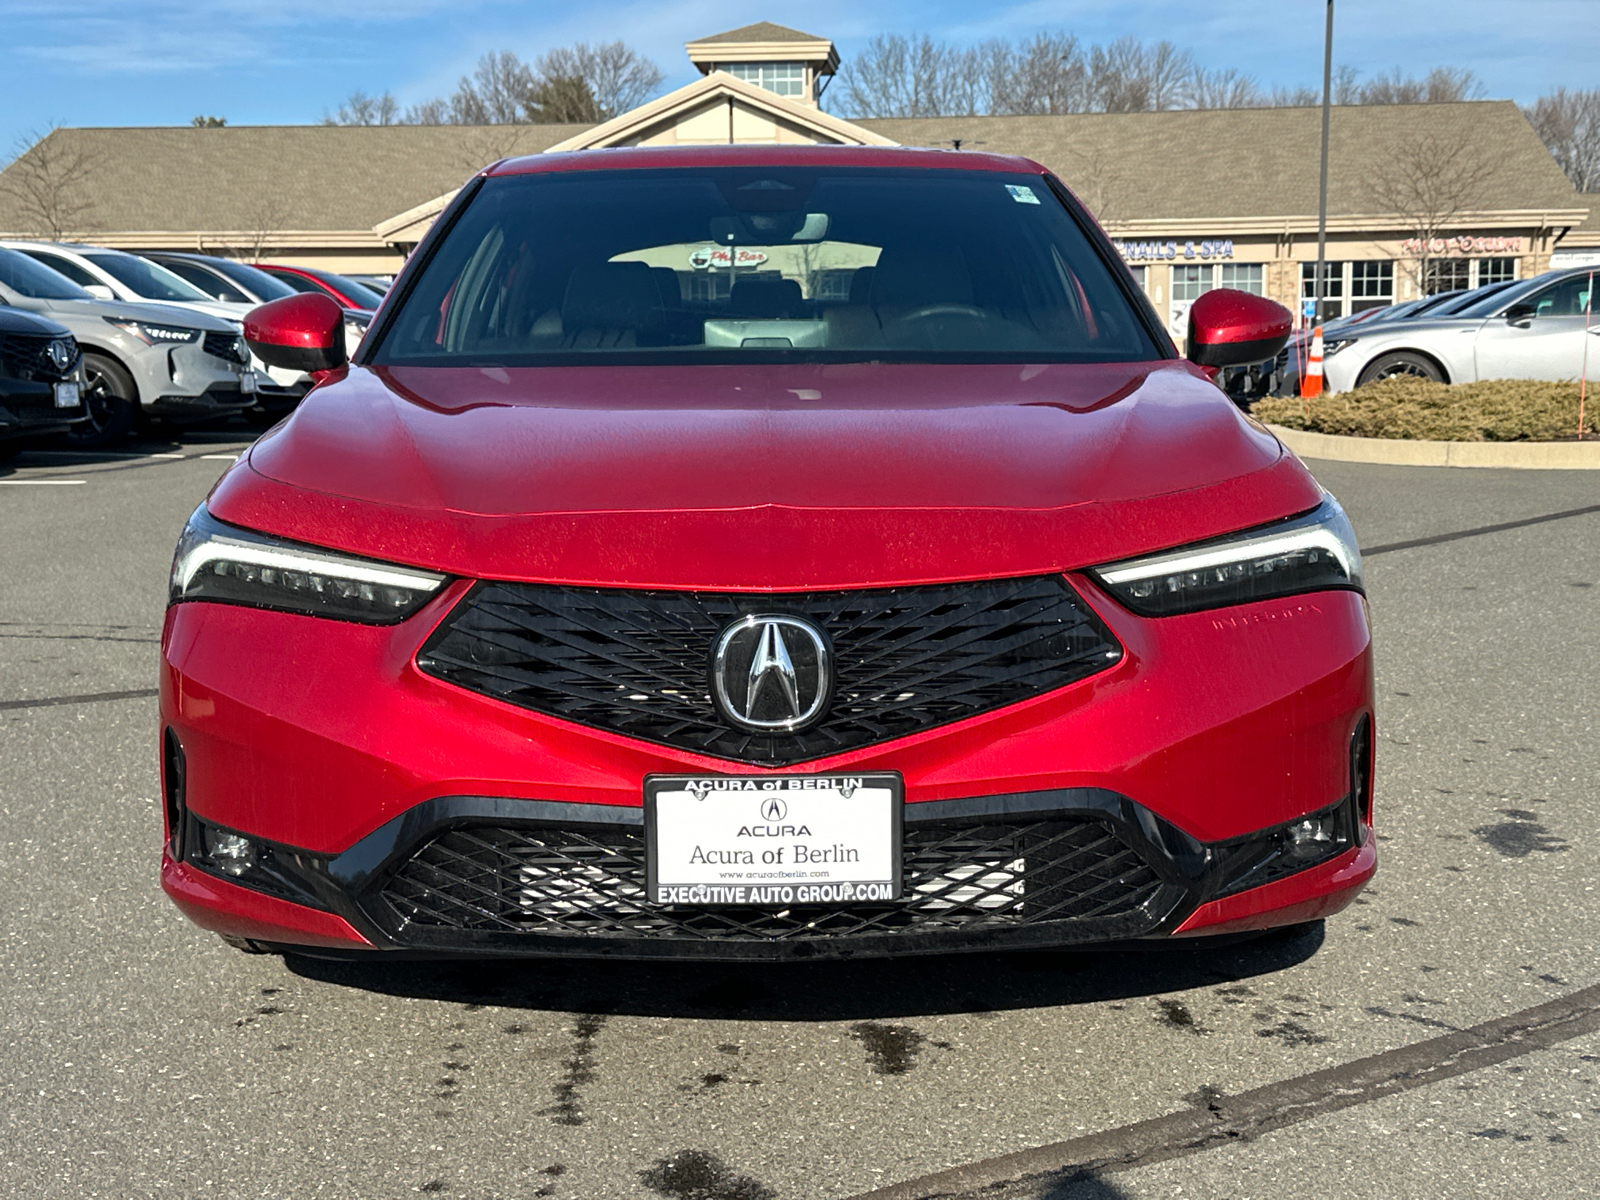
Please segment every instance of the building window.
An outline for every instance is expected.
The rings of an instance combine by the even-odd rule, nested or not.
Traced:
[[[1394,300],[1394,264],[1392,260],[1355,261],[1351,265],[1351,303],[1350,310],[1352,314],[1372,309],[1391,305]]]
[[[1510,257],[1475,259],[1477,270],[1476,286],[1499,283],[1507,283],[1516,280],[1517,259]]]
[[[1172,300],[1176,302],[1191,302],[1215,286],[1212,265],[1174,265],[1171,274]]]
[[[809,293],[807,298],[813,301],[844,304],[849,301],[852,283],[856,275],[856,269],[822,269],[811,273],[809,279]]]
[[[1147,291],[1147,267],[1141,265],[1136,266],[1131,266],[1128,268],[1135,282],[1141,291]]]
[[[781,96],[800,98],[805,96],[805,64],[800,62],[721,63],[718,69]]]
[[[1472,260],[1464,258],[1440,258],[1429,260],[1426,265],[1424,284],[1424,294],[1431,296],[1446,292],[1468,289],[1471,285],[1471,272]]]
[[[1232,263],[1225,263],[1220,266],[1220,287],[1244,291],[1259,296],[1264,296],[1264,269],[1262,264]]]
[[[1343,262],[1325,262],[1322,312],[1319,317],[1319,321],[1328,321],[1345,315],[1344,284],[1347,264]],[[1316,289],[1316,263],[1304,261],[1301,265],[1301,301],[1314,301]]]

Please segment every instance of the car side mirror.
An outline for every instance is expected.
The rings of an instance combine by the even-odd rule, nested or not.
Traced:
[[[113,301],[117,298],[110,287],[102,284],[86,284],[83,289],[94,299],[102,301]]]
[[[1535,305],[1523,302],[1512,305],[1505,311],[1504,316],[1508,322],[1513,322],[1532,319],[1537,316],[1537,309]]]
[[[252,351],[268,366],[307,372],[320,372],[338,369],[347,363],[344,328],[344,312],[336,302],[322,293],[301,293],[264,304],[246,314],[243,324],[244,336]]]
[[[1235,289],[1215,289],[1203,294],[1192,303],[1188,316],[1187,358],[1198,366],[1214,368],[1257,363],[1274,358],[1285,345],[1293,328],[1293,316],[1285,307],[1263,297]]]

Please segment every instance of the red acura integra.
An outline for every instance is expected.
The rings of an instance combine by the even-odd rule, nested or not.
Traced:
[[[1217,366],[1271,358],[1290,328],[1283,308],[1245,293],[1213,291],[1194,304],[1185,362],[1094,221],[1054,177],[1025,159],[914,149],[727,147],[541,155],[494,165],[464,187],[419,247],[348,365],[337,305],[305,294],[257,308],[245,334],[266,362],[321,372],[316,390],[227,473],[184,530],[173,565],[161,687],[166,890],[192,919],[244,948],[494,955],[816,957],[1114,943],[1246,931],[1312,921],[1345,907],[1372,875],[1373,668],[1358,549],[1343,511],[1293,456],[1209,381]]]

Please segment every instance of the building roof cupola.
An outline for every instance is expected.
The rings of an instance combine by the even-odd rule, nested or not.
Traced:
[[[768,22],[762,22],[688,42],[685,47],[690,59],[703,74],[721,71],[796,102],[816,106],[825,85],[822,78],[834,76],[840,61],[832,41]]]

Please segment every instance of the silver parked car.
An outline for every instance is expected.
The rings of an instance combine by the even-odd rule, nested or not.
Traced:
[[[1576,380],[1584,369],[1586,344],[1591,370],[1600,370],[1600,313],[1588,316],[1591,267],[1555,271],[1505,287],[1494,287],[1488,294],[1445,315],[1424,315],[1413,319],[1354,326],[1330,334],[1324,342],[1324,373],[1329,390],[1344,391],[1380,379],[1404,374],[1449,383],[1506,378]]]
[[[182,278],[185,282],[219,302],[245,304],[248,308],[299,293],[297,289],[253,265],[230,259],[187,252],[153,251],[140,256]],[[257,403],[267,415],[280,415],[292,408],[311,386],[310,376],[304,372],[266,366],[256,362],[256,371],[264,373]],[[347,309],[345,313],[345,332],[347,355],[353,355],[373,318],[373,310]]]
[[[96,449],[117,443],[140,418],[159,417],[179,423],[225,416],[243,409],[252,401],[255,378],[248,349],[232,323],[203,313],[147,304],[129,304],[99,300],[70,280],[20,252],[0,247],[0,303],[44,315],[68,328],[83,351],[84,399],[89,417],[65,435],[73,445]]]

